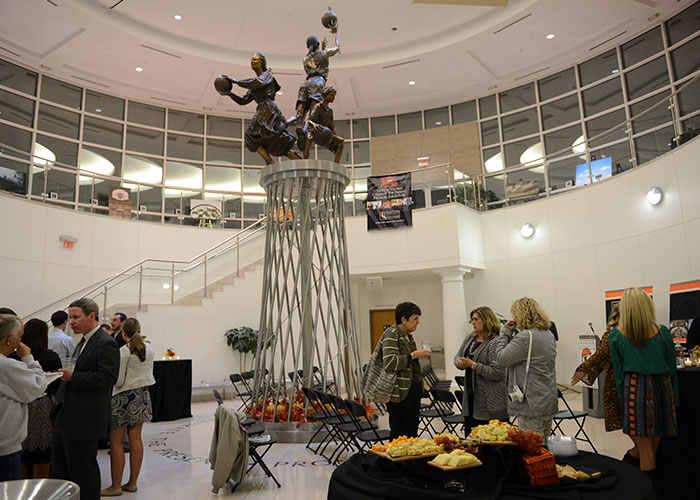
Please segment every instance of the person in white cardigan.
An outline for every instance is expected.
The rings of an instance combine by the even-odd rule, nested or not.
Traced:
[[[128,318],[123,324],[121,334],[126,344],[120,348],[120,366],[118,379],[113,391],[112,402],[112,430],[110,436],[110,460],[112,485],[101,492],[101,496],[121,496],[123,491],[132,492],[137,491],[137,481],[143,459],[142,424],[152,419],[152,407],[148,387],[156,383],[153,374],[153,351],[150,345],[145,343],[140,333],[141,328],[137,318]],[[130,477],[126,484],[121,484],[125,460],[123,444],[125,432],[127,432],[130,445]]]

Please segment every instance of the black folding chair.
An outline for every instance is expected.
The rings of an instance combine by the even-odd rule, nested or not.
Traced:
[[[330,417],[329,413],[323,411],[323,404],[318,397],[315,391],[308,387],[302,386],[302,391],[307,400],[309,405],[313,407],[313,403],[317,403],[321,410],[322,411],[314,412],[309,416],[313,419],[321,423],[321,424],[317,431],[313,434],[307,443],[306,448],[311,449],[316,454],[328,438],[333,432],[332,426],[327,421]],[[311,445],[315,438],[323,431],[326,431],[326,436],[318,442],[316,449],[312,449]]]
[[[233,373],[229,377],[233,386],[237,396],[241,401],[241,403],[237,409],[239,412],[242,408],[247,409],[251,401],[252,397],[252,393],[248,387],[242,375],[243,374]]]
[[[455,380],[457,384],[460,388],[464,388],[465,384],[465,380],[466,378],[465,376],[461,376],[457,375],[459,376],[455,376]]]
[[[443,417],[454,414],[449,404],[440,400],[436,394],[439,389],[430,389],[429,391],[433,404],[431,408],[419,410],[419,419],[418,437],[424,432],[428,432],[433,435],[438,433],[432,422],[436,420],[442,421]],[[444,424],[443,427],[447,427]]]
[[[390,439],[390,429],[378,429],[377,425],[372,422],[367,414],[366,409],[359,402],[345,399],[348,414],[352,419],[357,430],[356,439],[369,448],[372,443],[383,443]]]
[[[249,439],[249,457],[252,461],[247,471],[247,475],[257,464],[261,467],[267,476],[273,479],[273,480],[280,489],[281,485],[276,478],[265,462],[264,457],[271,448],[277,441],[277,440],[268,434],[263,434],[266,428],[261,424],[255,424],[250,426],[244,427]],[[258,451],[260,448],[261,452]]]
[[[450,432],[457,433],[458,427],[460,426],[464,427],[464,417],[462,414],[461,399],[457,399],[455,394],[447,390],[439,389],[434,389],[435,398],[437,399],[451,410],[456,410],[451,414],[440,417],[449,433]],[[467,432],[465,428],[464,430],[465,434]]]
[[[343,424],[351,423],[350,417],[342,414],[336,409],[330,394],[320,391],[314,391],[321,405],[321,410],[326,416],[324,422],[328,425],[329,431],[323,447],[319,446],[318,453],[322,456],[330,461],[336,451],[334,451],[329,458],[324,454],[331,441],[335,442],[337,448],[339,440],[342,443],[343,434],[339,427]]]
[[[580,441],[587,442],[596,454],[598,453],[591,440],[586,433],[584,427],[585,421],[588,414],[586,411],[572,410],[571,408],[565,399],[561,391],[557,387],[558,398],[562,400],[567,410],[558,411],[553,417],[554,426],[551,434],[554,435],[557,430],[563,435],[564,434],[560,424],[565,420],[572,420],[577,423],[578,429],[574,437],[574,438]],[[579,437],[583,433],[583,438]]]

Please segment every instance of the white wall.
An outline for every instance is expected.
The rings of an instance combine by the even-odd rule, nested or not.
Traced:
[[[173,226],[117,219],[64,209],[45,204],[34,203],[11,195],[0,194],[0,225],[2,232],[0,247],[0,271],[3,279],[0,288],[0,305],[12,308],[21,316],[27,315],[78,290],[124,269],[145,258],[154,258],[187,260],[234,234],[232,230],[205,230],[193,227]],[[69,235],[79,238],[73,249],[63,249],[59,235]]]

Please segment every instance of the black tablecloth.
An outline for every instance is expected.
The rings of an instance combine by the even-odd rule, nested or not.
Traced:
[[[560,485],[532,486],[528,484],[520,463],[520,450],[513,447],[482,447],[483,466],[454,472],[444,472],[426,464],[427,459],[402,462],[392,462],[373,454],[355,454],[333,472],[329,485],[328,499],[333,500],[410,499],[433,500],[468,498],[475,500],[510,500],[526,498],[560,500],[649,500],[653,498],[651,483],[644,473],[629,465],[609,457],[586,452],[566,459],[556,459],[559,464],[570,464],[578,469],[590,471],[602,471],[602,476],[598,480],[576,481],[566,479]],[[466,480],[467,490],[463,492],[450,491],[444,487],[452,479]]]
[[[700,367],[687,367],[678,370],[679,398],[677,412],[679,433],[677,438],[662,438],[657,455],[657,468],[661,476],[661,480],[668,498],[687,498],[687,492],[692,491],[692,487],[694,475],[700,471],[700,424]]]
[[[153,422],[175,420],[181,418],[191,417],[192,360],[154,361],[154,375],[156,383],[149,388],[153,409]]]

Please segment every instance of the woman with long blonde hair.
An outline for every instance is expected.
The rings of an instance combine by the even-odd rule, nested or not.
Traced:
[[[653,301],[647,293],[638,288],[628,288],[623,293],[620,304],[620,318],[618,328],[611,331],[609,341],[615,380],[623,411],[623,432],[629,435],[639,449],[640,468],[647,473],[657,489],[659,484],[656,472],[656,451],[661,437],[677,435],[676,402],[678,398],[675,358],[675,347],[669,329],[656,323]]]
[[[532,298],[524,297],[515,301],[511,307],[512,320],[508,321],[503,327],[497,341],[497,362],[508,369],[507,381],[508,407],[509,416],[518,416],[518,426],[524,429],[531,430],[547,436],[551,434],[553,415],[558,411],[558,397],[555,373],[556,345],[554,336],[549,329],[551,322],[542,307]]]
[[[465,421],[465,432],[476,425],[487,424],[490,419],[506,420],[507,416],[507,402],[505,382],[505,369],[496,363],[496,340],[500,329],[500,323],[492,309],[481,305],[470,312],[470,318],[473,331],[465,338],[454,359],[454,363],[457,368],[465,370],[465,382],[463,394],[462,411]]]
[[[136,318],[128,318],[123,324],[121,334],[126,344],[120,348],[120,366],[118,379],[113,391],[112,402],[112,430],[110,436],[110,461],[112,485],[101,492],[101,496],[121,496],[123,491],[132,492],[137,491],[137,481],[143,459],[142,424],[152,419],[152,408],[148,387],[156,382],[153,376],[153,349],[142,337],[140,324]],[[125,461],[123,445],[124,435],[128,432],[130,450],[129,454],[130,478],[123,486],[121,482]]]

